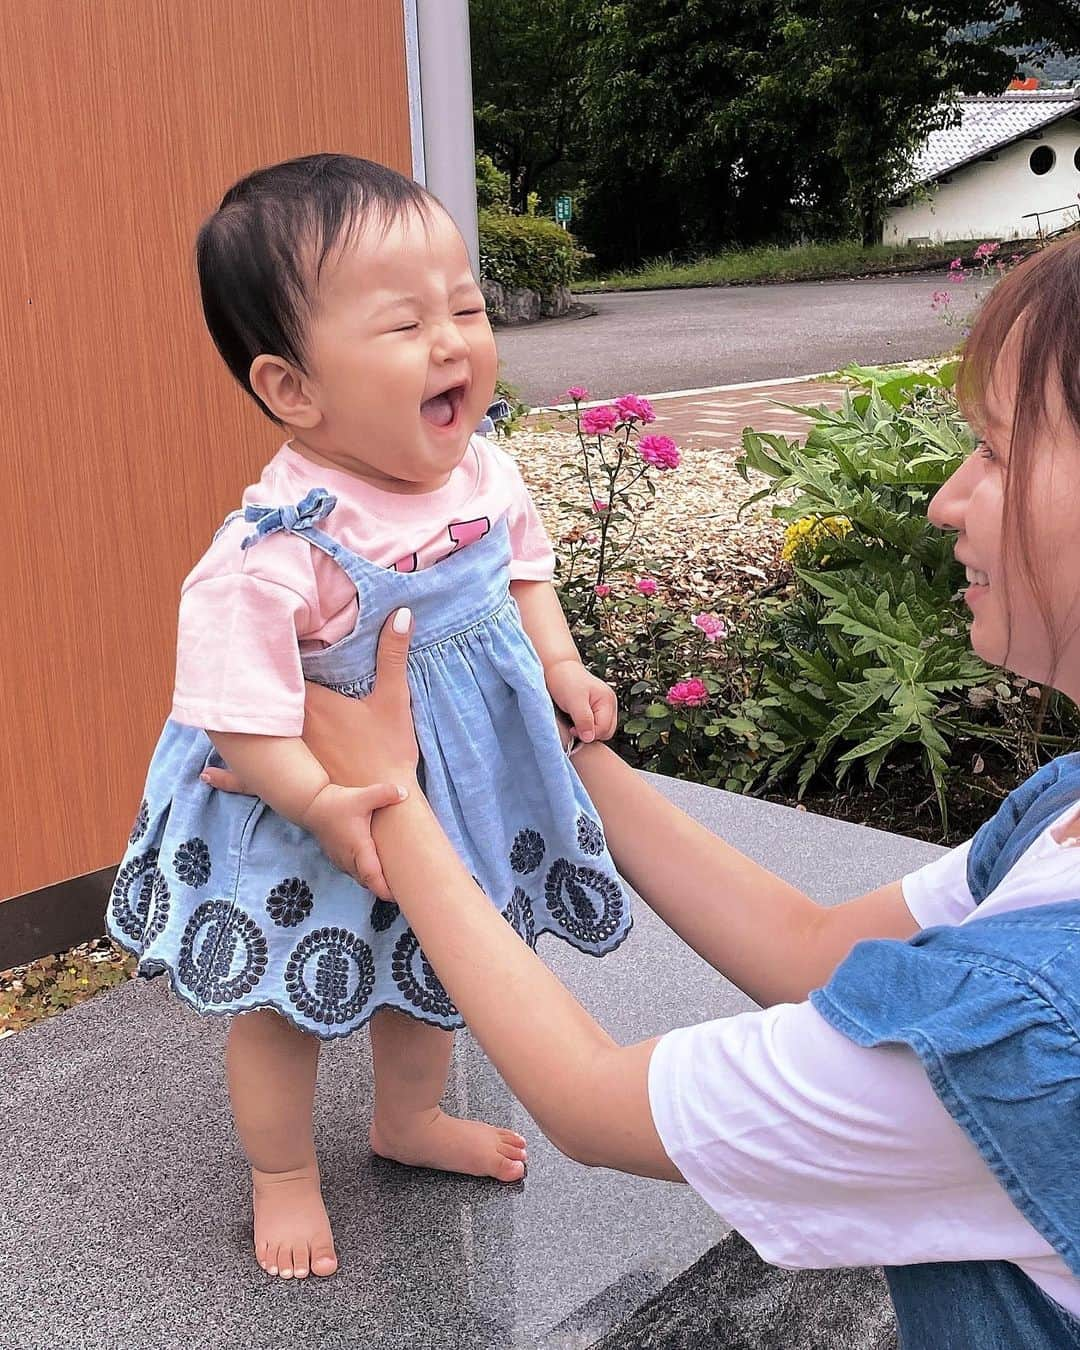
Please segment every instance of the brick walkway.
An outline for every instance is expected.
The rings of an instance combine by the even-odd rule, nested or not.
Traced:
[[[787,409],[773,406],[775,402],[835,406],[839,405],[843,386],[838,383],[806,379],[755,386],[738,386],[710,392],[655,396],[650,399],[658,418],[650,430],[670,436],[683,448],[739,449],[743,429],[750,425],[756,430],[801,437],[807,425],[806,419]],[[536,413],[525,419],[526,426],[550,424],[550,415]]]

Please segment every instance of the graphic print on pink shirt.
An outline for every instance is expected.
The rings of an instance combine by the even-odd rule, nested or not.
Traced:
[[[453,545],[442,558],[436,559],[432,565],[436,565],[463,547],[476,542],[490,532],[491,520],[485,516],[473,520],[454,522],[447,526],[447,531]],[[417,551],[394,563],[394,570],[400,573],[407,574],[415,572],[419,565],[419,556]]]

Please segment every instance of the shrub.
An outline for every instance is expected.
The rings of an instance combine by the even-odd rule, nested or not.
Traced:
[[[575,276],[584,255],[578,248],[572,236],[553,221],[540,217],[507,215],[485,209],[479,213],[480,275],[509,289],[527,288],[548,296],[560,287],[568,286]]]
[[[969,648],[967,614],[959,598],[964,573],[952,556],[952,541],[925,518],[929,499],[975,445],[952,396],[953,365],[935,374],[848,368],[856,387],[839,408],[800,407],[813,423],[804,443],[746,430],[738,468],[768,480],[748,501],[772,498],[774,515],[788,522],[782,578],[762,595],[719,613],[679,613],[659,599],[637,544],[642,513],[652,488],[648,440],[602,411],[577,412],[583,489],[579,522],[564,538],[559,581],[564,605],[587,664],[616,686],[622,712],[619,749],[644,767],[739,791],[757,791],[791,780],[800,797],[816,777],[838,785],[858,771],[873,785],[887,762],[921,769],[947,832],[945,783],[956,740],[1004,744],[1031,760],[1029,708],[1040,692],[987,667]],[[1052,709],[1065,736],[1043,738],[1068,744],[1077,728],[1065,702]]]
[[[510,188],[510,176],[498,168],[494,161],[489,155],[480,153],[476,157],[475,171],[477,198],[477,205],[479,209],[501,214],[509,214]]]

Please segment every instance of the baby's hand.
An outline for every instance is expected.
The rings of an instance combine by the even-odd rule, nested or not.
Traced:
[[[608,740],[615,733],[618,712],[616,696],[611,687],[586,670],[579,660],[567,659],[556,663],[545,672],[547,688],[555,705],[572,720],[574,733],[581,741]]]
[[[313,834],[332,863],[382,899],[392,900],[371,835],[371,818],[374,810],[399,803],[405,795],[401,789],[390,785],[376,785],[363,788],[347,788],[332,783],[325,786],[315,797],[298,823]]]

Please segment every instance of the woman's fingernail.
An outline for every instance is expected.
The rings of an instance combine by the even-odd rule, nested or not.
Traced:
[[[397,790],[399,801],[403,801],[407,799],[408,793],[404,787],[398,785]]]
[[[205,783],[210,784],[211,781],[208,775],[203,772],[200,776],[200,780]]]
[[[393,631],[397,634],[402,635],[408,632],[411,622],[411,611],[407,608],[402,608],[398,610],[393,619],[392,624]]]

